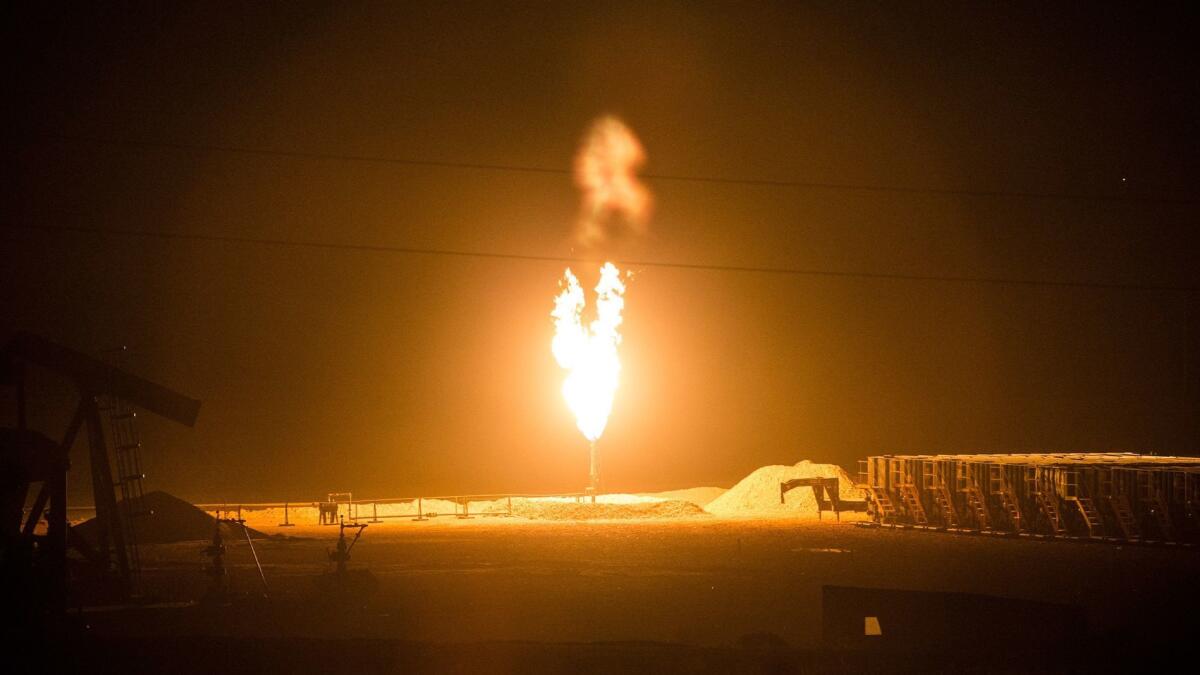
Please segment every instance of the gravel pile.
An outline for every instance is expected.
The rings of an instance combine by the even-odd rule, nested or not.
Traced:
[[[703,508],[727,491],[727,488],[713,487],[696,487],[648,494],[642,496],[668,500],[678,500],[692,503]]]
[[[654,501],[623,503],[598,503],[513,499],[513,514],[519,517],[536,520],[616,520],[690,517],[707,515],[703,509],[690,502],[676,500],[672,501]]]
[[[724,517],[818,517],[817,506],[812,490],[808,488],[797,488],[786,493],[784,503],[780,503],[780,483],[797,478],[839,478],[839,499],[850,501],[860,501],[864,498],[862,492],[854,487],[854,482],[841,467],[830,464],[816,464],[805,460],[793,465],[770,465],[759,468],[705,507],[709,513]]]
[[[216,522],[212,515],[181,499],[162,491],[155,491],[143,495],[142,507],[150,513],[136,519],[135,526],[138,544],[153,544],[189,541],[211,540]],[[96,541],[99,526],[97,520],[93,518],[75,527],[76,532],[91,544]],[[240,527],[222,524],[222,537],[242,539],[244,535]],[[250,528],[251,537],[262,538],[267,535]]]

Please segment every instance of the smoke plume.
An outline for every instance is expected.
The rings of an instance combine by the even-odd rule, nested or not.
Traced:
[[[639,234],[645,231],[652,202],[650,192],[639,182],[636,172],[646,161],[646,154],[639,140],[625,124],[615,117],[607,116],[596,120],[585,137],[575,160],[575,180],[582,192],[581,211],[576,231],[577,242],[585,246],[593,246],[624,230]]]

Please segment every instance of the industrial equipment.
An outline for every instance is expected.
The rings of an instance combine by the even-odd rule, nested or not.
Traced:
[[[840,499],[839,488],[839,479],[835,477],[811,477],[791,479],[780,483],[780,504],[785,504],[785,494],[793,489],[801,487],[811,487],[817,506],[818,519],[823,512],[829,510],[835,513],[836,519],[840,521],[840,514],[842,510],[860,511],[864,509],[863,501],[847,502]]]
[[[1104,453],[1058,453],[871,456],[861,463],[860,480],[868,495],[874,520],[878,523],[966,531],[1133,542],[1192,544],[1200,541],[1200,458],[1108,452]]]
[[[330,561],[335,563],[335,567],[336,574],[340,577],[344,577],[347,571],[346,563],[350,560],[350,552],[361,536],[362,532],[369,526],[366,524],[352,524],[348,525],[343,520],[339,525],[339,536],[336,549],[329,553]],[[356,533],[353,539],[347,544],[345,533],[346,529],[356,529]]]
[[[131,521],[138,516],[141,476],[138,440],[129,425],[135,414],[128,404],[188,426],[194,425],[201,403],[163,386],[125,372],[102,361],[30,333],[19,332],[0,350],[0,384],[15,387],[17,404],[16,427],[0,430],[0,499],[0,545],[3,549],[5,588],[21,588],[38,597],[27,598],[43,608],[61,612],[67,603],[68,549],[76,550],[84,559],[76,571],[109,590],[113,597],[126,598],[134,594],[138,563],[136,534]],[[78,393],[78,403],[59,442],[28,428],[26,380],[31,366],[69,379]],[[67,477],[71,462],[71,451],[80,430],[86,427],[98,535],[88,542],[67,521]],[[109,429],[114,438],[117,472],[114,476],[102,413],[107,406]],[[27,516],[24,507],[33,484],[41,484]],[[37,531],[44,514],[48,522],[44,534]],[[125,499],[117,501],[118,488]]]

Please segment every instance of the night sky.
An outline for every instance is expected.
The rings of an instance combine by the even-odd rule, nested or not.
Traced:
[[[801,269],[868,276],[799,275],[637,266],[627,296],[621,387],[601,446],[607,488],[624,491],[732,484],[758,466],[807,458],[855,468],[857,458],[888,452],[1126,450],[1180,454],[1200,452],[1197,265],[1200,80],[1194,67],[1196,22],[1181,9],[955,3],[778,3],[405,3],[390,7],[248,3],[4,10],[10,69],[8,178],[0,240],[0,340],[21,328],[92,353],[128,344],[130,370],[204,401],[195,429],[144,417],[146,486],[196,500],[311,500],[336,489],[364,497],[579,490],[587,480],[587,448],[558,392],[563,377],[548,348],[562,263],[97,234],[52,228],[162,232],[519,255]],[[568,169],[592,119],[617,114],[643,141],[655,204],[649,233],[582,250],[571,238],[579,198]],[[34,425],[59,438],[71,398],[60,381],[41,375],[35,386]],[[908,279],[895,276],[1082,282],[1073,286]],[[79,452],[71,484],[86,495],[86,462]],[[12,421],[12,392],[3,391],[3,425]],[[596,265],[582,265],[584,283],[595,284]]]

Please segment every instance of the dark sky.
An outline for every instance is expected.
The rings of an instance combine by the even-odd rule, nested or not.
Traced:
[[[1197,261],[1198,91],[1192,16],[1162,5],[1123,11],[1086,3],[1071,9],[1004,3],[587,3],[403,3],[390,7],[248,3],[7,10],[11,178],[5,183],[0,338],[24,328],[94,354],[122,343],[131,347],[130,369],[204,401],[195,430],[148,418],[143,426],[148,485],[198,500],[307,500],[336,489],[362,496],[577,490],[586,482],[586,446],[559,394],[562,375],[549,352],[552,301],[563,266],[556,263],[156,239],[29,228],[80,227],[510,253],[946,277],[975,277],[1184,287],[1200,285]],[[638,267],[627,297],[622,383],[602,446],[607,486],[625,491],[732,483],[760,465],[809,458],[853,467],[868,454],[910,451],[1132,450],[1187,454],[1200,450],[1197,295],[1194,291],[991,284]],[[603,113],[619,115],[642,139],[652,175],[914,188],[901,191],[649,179],[656,205],[649,234],[581,252],[571,240],[579,199],[569,174],[355,161],[338,155],[567,169],[587,125]],[[57,438],[67,398],[59,382],[42,377],[36,421]],[[252,148],[311,156],[236,153],[195,146]]]

